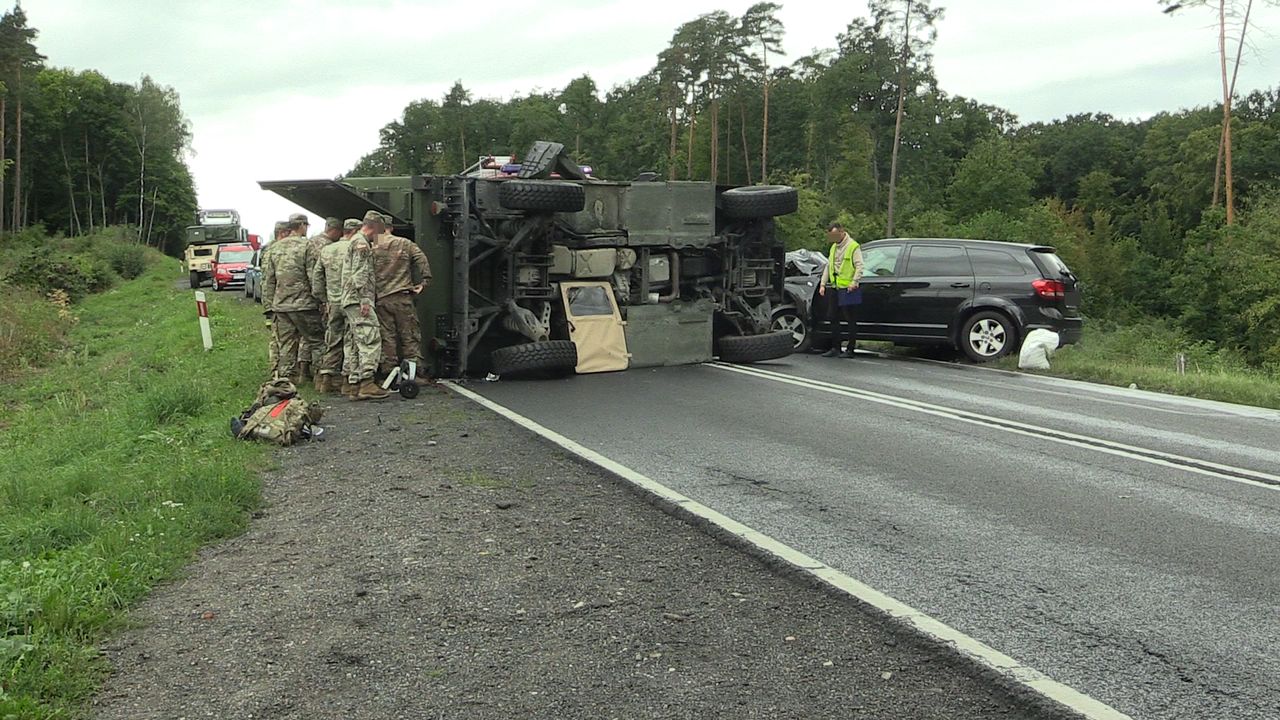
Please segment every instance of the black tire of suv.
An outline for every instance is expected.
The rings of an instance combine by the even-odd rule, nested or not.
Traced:
[[[716,344],[717,355],[721,361],[732,363],[751,363],[777,359],[789,356],[794,352],[794,342],[791,333],[787,331],[776,331],[757,335],[743,336],[726,335],[719,338]]]
[[[196,289],[200,287],[200,277],[198,271],[190,271],[189,274],[189,288]]]
[[[491,371],[500,376],[517,376],[542,373],[571,372],[578,364],[577,348],[572,341],[554,340],[514,345],[497,349],[491,353]]]
[[[735,188],[727,190],[721,195],[721,207],[727,217],[742,219],[767,218],[790,214],[798,209],[798,194],[795,188],[787,186],[766,185]]]
[[[498,194],[500,203],[507,209],[541,212],[580,212],[585,206],[585,190],[581,185],[560,181],[528,180],[505,180],[499,187]]]
[[[993,311],[983,311],[974,314],[967,319],[962,327],[958,338],[960,349],[969,360],[976,363],[984,363],[993,361],[1007,355],[1018,347],[1019,332],[1015,323],[1005,314]],[[1003,331],[1005,342],[999,351],[991,355],[983,355],[973,348],[969,340],[969,336],[974,326],[984,321],[993,321],[999,324]]]

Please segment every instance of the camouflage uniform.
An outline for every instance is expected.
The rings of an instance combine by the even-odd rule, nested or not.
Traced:
[[[312,280],[312,293],[326,300],[324,348],[318,368],[321,375],[349,375],[344,360],[344,347],[346,332],[346,322],[342,299],[342,272],[352,239],[341,239],[325,245],[321,249]]]
[[[346,370],[349,384],[356,385],[372,380],[377,369],[381,351],[380,331],[374,312],[376,305],[376,287],[371,243],[363,231],[358,231],[349,242],[341,274],[341,289],[340,302],[346,321],[346,333],[344,347]],[[361,314],[361,305],[371,308],[367,316]]]
[[[322,364],[326,346],[325,323],[324,318],[318,315],[313,327],[315,331],[315,335],[303,335],[300,351],[300,358],[308,363],[313,370],[318,371]],[[307,239],[308,278],[313,274],[323,248],[334,242],[322,232]],[[330,218],[326,225],[326,232],[330,229],[329,224],[333,223],[335,227],[340,227],[337,220]],[[324,294],[322,292],[314,295],[323,302]]]
[[[309,270],[312,264],[306,239],[292,234],[276,242],[272,251],[268,253],[262,267],[264,305],[272,312],[273,326],[278,344],[276,376],[300,381],[299,353],[304,337],[315,337],[319,335],[319,301],[312,293]]]
[[[389,230],[374,241],[373,250],[377,288],[377,311],[382,337],[382,370],[385,374],[405,360],[412,360],[422,367],[420,326],[415,306],[413,289],[418,283],[429,284],[432,278],[428,259],[421,249],[409,239],[393,235]]]
[[[269,373],[272,378],[277,377],[278,361],[278,347],[270,307],[264,299],[263,303],[265,308],[264,314],[267,318],[266,323],[269,339]],[[276,221],[271,240],[262,248],[259,260],[260,267],[265,266],[267,257],[271,248],[275,246],[275,241],[279,240],[286,223]]]

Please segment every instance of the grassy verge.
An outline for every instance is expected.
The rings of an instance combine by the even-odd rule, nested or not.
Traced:
[[[228,431],[229,419],[253,400],[266,360],[259,310],[222,296],[210,301],[216,350],[203,352],[190,293],[175,288],[174,261],[151,254],[144,274],[72,307],[79,320],[68,326],[64,348],[43,370],[26,372],[0,388],[0,607],[0,718],[61,718],[76,715],[105,672],[94,645],[123,619],[123,610],[186,563],[203,543],[238,532],[259,500],[258,470],[269,459],[265,447],[233,440]]]
[[[1194,342],[1178,331],[1155,323],[1145,323],[1129,326],[1106,326],[1088,329],[1082,344],[1060,349],[1051,359],[1051,370],[1037,373],[1125,387],[1134,385],[1142,389],[1212,400],[1280,409],[1280,377],[1276,373],[1248,367],[1239,354],[1227,349],[1217,348],[1210,343]],[[1017,369],[1017,357],[1007,357],[998,364],[1005,369]],[[1178,357],[1185,357],[1185,372],[1178,372]]]

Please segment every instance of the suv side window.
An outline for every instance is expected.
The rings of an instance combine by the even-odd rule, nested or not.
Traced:
[[[1028,273],[1027,269],[1018,260],[1013,254],[1002,250],[969,248],[968,253],[973,266],[974,274],[978,276],[1021,276]]]
[[[972,276],[972,270],[964,247],[933,245],[916,245],[911,248],[906,275],[915,277],[938,276]]]
[[[862,249],[864,265],[863,277],[892,277],[898,274],[898,262],[902,249],[902,245],[890,245],[886,246],[878,246]]]

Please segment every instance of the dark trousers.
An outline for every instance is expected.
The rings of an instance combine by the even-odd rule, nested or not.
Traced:
[[[840,306],[838,299],[840,293],[835,288],[829,287],[824,291],[827,305],[827,317],[831,325],[831,333],[832,347],[840,350],[840,343],[846,339],[849,343],[849,350],[852,351],[856,345],[857,338],[856,312],[858,305],[852,305]]]

